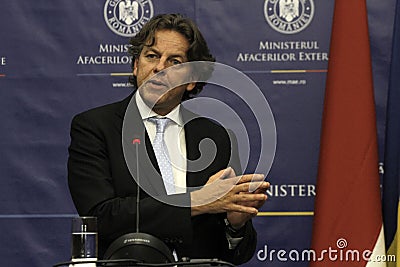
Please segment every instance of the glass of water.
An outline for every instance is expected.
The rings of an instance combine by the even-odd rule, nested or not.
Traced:
[[[72,219],[72,242],[71,253],[72,261],[93,261],[97,260],[98,254],[98,248],[97,225],[97,217],[76,217]]]

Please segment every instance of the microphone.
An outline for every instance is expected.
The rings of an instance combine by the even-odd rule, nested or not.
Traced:
[[[141,144],[141,139],[135,136],[132,140],[132,145],[134,146],[136,158],[136,181],[137,185],[136,206],[136,232],[125,234],[113,241],[104,254],[104,259],[107,260],[131,259],[145,263],[171,263],[175,262],[174,256],[168,246],[162,241],[156,237],[149,234],[140,232],[140,185],[139,162],[139,147]]]
[[[139,138],[135,138],[132,140],[132,144],[140,144],[141,142]],[[138,154],[137,150],[136,153]]]
[[[136,233],[139,233],[140,212],[140,185],[139,166],[139,154],[138,149],[141,142],[140,138],[136,138],[133,138],[132,143],[135,147],[136,151],[135,150],[136,156],[136,174],[137,186],[136,205]]]

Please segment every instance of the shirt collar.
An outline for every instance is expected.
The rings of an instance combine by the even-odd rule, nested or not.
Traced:
[[[177,124],[182,127],[184,126],[181,114],[181,104],[180,104],[176,107],[169,113],[164,116],[162,116],[158,114],[148,107],[140,95],[141,94],[137,91],[136,90],[135,97],[136,103],[140,114],[142,119],[142,120],[146,120],[149,118],[153,117],[157,117],[161,118],[162,117],[166,117],[173,121]]]

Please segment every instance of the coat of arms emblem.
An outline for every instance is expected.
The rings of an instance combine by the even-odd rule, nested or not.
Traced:
[[[122,36],[127,37],[131,37],[137,34],[145,23],[153,16],[153,6],[151,0],[106,0],[104,8],[104,18],[106,22],[108,27],[115,33]]]
[[[139,19],[139,5],[137,1],[125,0],[126,1],[121,1],[118,6],[119,6],[119,19],[124,22],[128,25],[130,25],[135,21]]]
[[[313,0],[265,0],[264,9],[264,14],[267,21],[272,28],[277,31],[281,33],[288,34],[292,34],[297,33],[305,29],[310,23],[313,17],[314,13],[314,5]]]
[[[279,3],[279,13],[280,17],[285,19],[286,21],[290,22],[292,21],[299,16],[299,0],[280,0]]]

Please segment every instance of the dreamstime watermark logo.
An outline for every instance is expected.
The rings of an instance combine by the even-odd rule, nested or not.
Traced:
[[[336,243],[337,248],[342,249],[346,248],[348,245],[347,240],[343,238],[339,238]]]
[[[368,249],[350,249],[348,242],[345,238],[339,238],[336,242],[335,247],[329,247],[318,252],[312,249],[303,249],[305,250],[293,249],[288,250],[282,249],[277,250],[269,248],[267,244],[263,246],[265,247],[257,252],[257,259],[260,261],[267,261],[271,262],[275,261],[284,262],[290,261],[295,262],[309,262],[316,261],[321,262],[325,261],[338,262],[359,262],[363,261],[370,262],[396,262],[396,255],[373,255],[372,251]]]
[[[189,84],[206,83],[217,86],[231,96],[236,98],[250,110],[257,125],[250,130],[259,132],[259,153],[257,165],[254,169],[254,173],[267,175],[272,165],[276,148],[276,132],[275,121],[270,107],[264,95],[257,85],[244,73],[230,66],[215,62],[201,61],[194,61],[173,66],[159,72],[141,85],[136,92],[140,92],[141,97],[151,109],[161,99],[168,98],[176,92],[175,88],[181,88]],[[216,97],[197,96],[182,103],[186,110],[190,110],[196,112],[182,112],[185,126],[191,126],[193,138],[197,141],[198,156],[194,158],[185,158],[183,154],[173,153],[178,162],[171,159],[171,163],[175,168],[194,173],[203,171],[211,166],[219,153],[226,153],[226,151],[218,151],[218,144],[210,135],[196,129],[205,125],[196,123],[204,118],[211,119],[226,129],[234,129],[235,139],[228,130],[225,135],[230,139],[230,147],[236,147],[238,142],[242,161],[248,165],[250,156],[250,134],[243,120],[243,110],[235,106],[229,106],[227,102]],[[141,188],[154,198],[169,205],[184,207],[190,207],[194,204],[185,196],[170,196],[163,194],[163,184],[159,182],[159,175],[149,156],[152,151],[147,151],[146,140],[145,129],[137,126],[142,122],[137,110],[135,96],[130,102],[125,113],[122,131],[122,142],[124,155],[129,171]],[[220,198],[230,191],[240,179],[240,173],[235,177],[230,171],[229,177],[221,178],[202,186],[185,187],[186,193],[201,189],[205,191],[204,198],[193,205],[204,205],[210,203]],[[260,176],[254,176],[252,186],[249,191],[255,190],[260,184]],[[232,154],[226,166],[235,166],[236,158]],[[179,162],[187,162],[186,166],[180,167]],[[132,142],[136,139],[144,140],[142,142]]]

